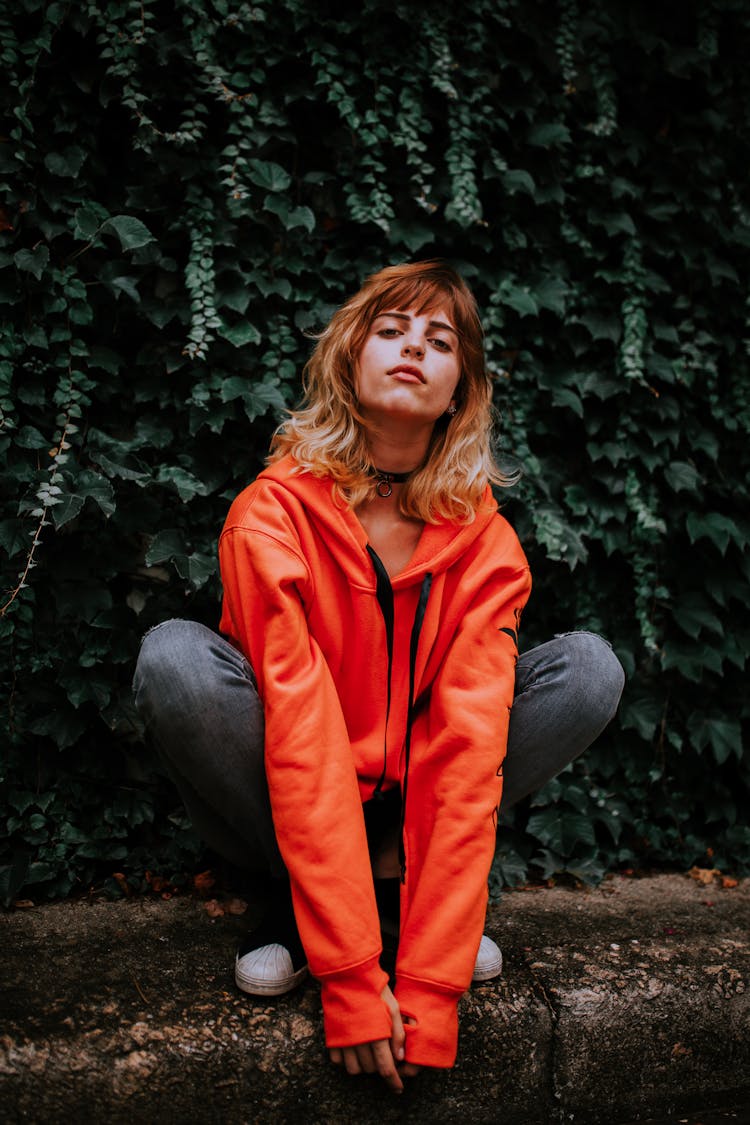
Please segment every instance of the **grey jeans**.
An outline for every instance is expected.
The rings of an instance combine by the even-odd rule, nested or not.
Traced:
[[[274,832],[264,766],[264,716],[252,669],[242,653],[204,625],[186,620],[169,620],[149,631],[143,641],[134,679],[135,703],[175,782],[195,828],[208,845],[235,865],[261,875],[283,876],[285,870]],[[614,715],[625,683],[623,669],[608,643],[590,631],[563,634],[519,656],[504,771],[503,810],[544,785],[595,740]]]

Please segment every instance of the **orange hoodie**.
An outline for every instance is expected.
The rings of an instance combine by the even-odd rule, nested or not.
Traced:
[[[276,834],[289,873],[298,926],[313,974],[321,981],[327,1046],[343,1046],[390,1037],[391,1019],[380,994],[388,978],[379,965],[381,943],[362,807],[375,791],[400,785],[403,797],[401,919],[395,994],[402,1012],[416,1021],[407,1027],[406,1061],[437,1068],[454,1065],[457,1041],[457,1001],[469,984],[483,928],[514,680],[518,620],[531,588],[527,563],[514,532],[498,512],[490,490],[472,524],[426,524],[408,568],[390,581],[353,512],[333,499],[331,480],[300,471],[289,456],[267,468],[232,504],[219,544],[224,598],[220,629],[244,651],[254,670],[265,711],[266,767]]]

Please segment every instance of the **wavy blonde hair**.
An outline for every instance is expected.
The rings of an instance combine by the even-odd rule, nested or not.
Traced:
[[[461,373],[454,397],[458,412],[451,418],[445,415],[436,421],[424,463],[411,474],[401,491],[400,510],[406,516],[433,523],[443,520],[470,522],[482,504],[487,481],[505,485],[512,482],[499,471],[492,452],[493,413],[491,384],[484,360],[482,328],[473,294],[458,273],[440,260],[390,266],[370,276],[359,291],[338,309],[318,340],[303,373],[304,400],[278,428],[272,440],[269,464],[290,453],[303,471],[333,478],[336,494],[353,508],[376,495],[376,483],[355,391],[356,362],[375,318],[385,311],[413,311],[419,316],[442,309],[450,314],[458,334]]]

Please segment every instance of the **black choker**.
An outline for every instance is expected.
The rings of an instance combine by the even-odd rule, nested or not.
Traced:
[[[393,483],[405,483],[411,476],[413,472],[404,472],[400,473],[384,471],[373,466],[370,471],[372,475],[376,477],[376,490],[379,497],[386,498],[391,496],[393,491],[392,486]]]

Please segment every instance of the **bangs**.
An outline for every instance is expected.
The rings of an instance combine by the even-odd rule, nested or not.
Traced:
[[[441,280],[433,279],[406,278],[395,282],[377,295],[371,309],[370,322],[385,310],[402,311],[413,310],[419,316],[435,311],[440,307],[447,306],[446,310],[456,319],[457,294],[453,288]]]

